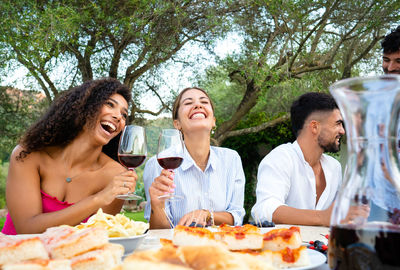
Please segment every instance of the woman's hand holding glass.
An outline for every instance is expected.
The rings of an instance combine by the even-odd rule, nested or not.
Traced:
[[[160,134],[159,139],[157,155],[157,160],[160,166],[165,169],[162,171],[168,170],[171,174],[164,173],[169,180],[174,181],[174,174],[173,170],[179,167],[183,161],[184,149],[184,145],[181,133],[176,129],[163,129]],[[160,195],[158,199],[173,201],[182,200],[183,197],[175,194],[175,184],[163,181],[169,188],[166,192],[168,193]],[[166,179],[160,179],[163,180],[168,180]]]
[[[127,125],[124,129],[120,139],[118,151],[118,156],[120,163],[128,169],[133,170],[144,162],[147,154],[147,145],[146,141],[145,130],[143,127],[132,125]],[[135,189],[129,188],[126,183],[122,183],[122,187],[126,189],[126,194],[118,194],[116,197],[120,199],[133,200],[139,200],[143,198],[135,194],[131,191]]]
[[[112,180],[100,193],[102,197],[102,201],[107,205],[111,203],[117,196],[122,195],[129,193],[133,193],[135,191],[136,183],[138,177],[135,171],[131,170],[129,170],[118,174],[114,176]]]
[[[161,172],[160,176],[156,177],[153,182],[149,189],[149,193],[151,198],[152,207],[164,207],[165,202],[165,198],[161,196],[166,195],[167,195],[174,192],[175,187],[176,187],[173,180],[174,172],[169,170],[163,169]]]

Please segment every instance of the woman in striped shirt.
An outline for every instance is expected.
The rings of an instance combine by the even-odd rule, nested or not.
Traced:
[[[182,132],[185,146],[184,161],[173,173],[160,167],[157,162],[156,157],[152,157],[147,163],[143,175],[147,200],[145,211],[145,217],[150,223],[150,228],[169,228],[178,224],[187,226],[194,223],[199,225],[222,224],[241,225],[245,212],[243,207],[245,178],[240,157],[236,151],[226,148],[210,146],[210,138],[211,130],[215,128],[214,107],[208,95],[203,89],[193,87],[182,90],[174,102],[172,115],[174,127]],[[171,192],[184,197],[182,201],[165,201],[157,197]]]

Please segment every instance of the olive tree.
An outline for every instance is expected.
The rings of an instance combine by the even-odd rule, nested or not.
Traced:
[[[197,42],[207,47],[219,36],[224,34],[224,29],[230,26],[224,18],[244,8],[241,1],[201,0],[123,0],[111,1],[105,0],[93,1],[71,0],[58,1],[42,0],[6,0],[0,2],[0,50],[7,52],[1,56],[2,60],[13,64],[17,62],[25,67],[41,88],[50,102],[62,91],[82,82],[95,78],[107,76],[121,79],[133,92],[134,102],[130,115],[132,120],[138,112],[157,115],[169,107],[172,96],[168,94],[164,97],[159,90],[160,86],[148,79],[145,75],[158,68],[173,57],[187,42]],[[160,109],[155,112],[143,109],[144,102],[140,97],[146,92],[151,92],[160,102]]]

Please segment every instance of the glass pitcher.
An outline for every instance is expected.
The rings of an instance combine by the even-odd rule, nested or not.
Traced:
[[[347,79],[337,82],[330,87],[330,92],[335,99],[341,111],[346,128],[347,140],[348,158],[344,174],[342,187],[339,192],[332,212],[328,255],[329,267],[335,269],[400,269],[400,182],[399,159],[399,138],[398,134],[399,126],[400,98],[400,75],[387,75],[376,77],[363,77]]]

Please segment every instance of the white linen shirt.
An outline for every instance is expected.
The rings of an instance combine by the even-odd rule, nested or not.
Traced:
[[[184,200],[178,201],[166,202],[165,210],[171,219],[175,226],[184,215],[195,210],[202,209],[207,209],[211,211],[218,212],[225,211],[231,213],[234,219],[234,225],[241,225],[245,212],[243,207],[245,178],[240,157],[237,152],[231,149],[211,146],[209,160],[204,172],[196,165],[185,147],[184,159],[180,167],[174,170],[175,194],[183,196]],[[144,171],[143,178],[147,201],[144,216],[148,221],[150,219],[151,205],[150,200],[149,189],[154,179],[160,175],[162,168],[158,163],[156,157],[154,156],[147,161]]]
[[[289,143],[281,145],[272,150],[261,162],[258,169],[256,194],[257,198],[256,204],[252,207],[252,217],[257,222],[272,221],[272,216],[274,212],[279,206],[284,205],[300,209],[322,210],[328,208],[334,200],[341,183],[342,176],[340,163],[332,157],[325,154],[322,155],[320,160],[326,181],[326,187],[316,204],[316,185],[314,172],[309,164],[305,159],[299,145],[296,140],[294,143]]]

